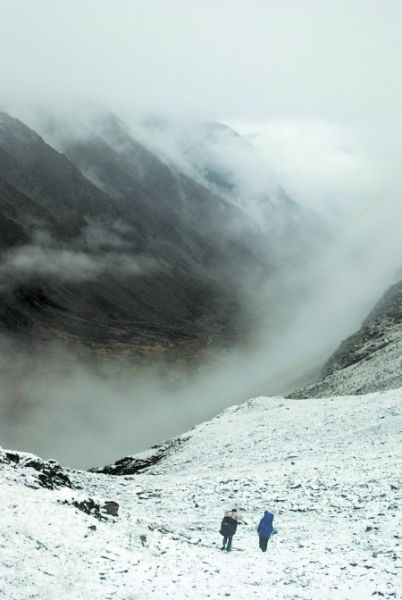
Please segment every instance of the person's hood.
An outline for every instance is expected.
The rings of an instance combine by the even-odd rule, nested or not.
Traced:
[[[268,511],[265,511],[264,514],[264,520],[271,521],[273,520],[273,514]]]

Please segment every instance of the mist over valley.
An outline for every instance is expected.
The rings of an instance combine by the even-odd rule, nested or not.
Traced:
[[[76,108],[78,112],[39,114],[38,132],[3,111],[0,116],[2,251],[1,255],[2,405],[1,431],[7,445],[13,445],[78,466],[92,466],[171,437],[228,405],[252,395],[291,392],[299,383],[315,376],[340,340],[354,330],[388,284],[394,280],[400,261],[396,255],[384,270],[384,256],[376,252],[374,258],[369,244],[373,217],[364,204],[357,216],[362,219],[357,236],[342,213],[336,217],[287,193],[253,135],[238,133],[233,127],[216,122],[172,118],[134,118],[131,125],[109,112]]]
[[[388,10],[378,10],[374,2],[315,6],[272,3],[191,3],[176,0],[168,6],[156,0],[144,5],[122,1],[116,11],[102,0],[68,7],[45,0],[39,9],[24,0],[19,11],[5,0],[1,2],[0,38],[3,61],[0,106],[0,294],[1,444],[56,458],[68,465],[90,467],[139,450],[178,434],[232,404],[258,394],[291,393],[313,383],[340,342],[355,333],[389,286],[401,279],[400,136],[399,7],[391,0]]]

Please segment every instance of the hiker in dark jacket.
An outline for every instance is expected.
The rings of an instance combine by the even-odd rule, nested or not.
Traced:
[[[273,525],[273,521],[274,515],[268,511],[264,511],[264,517],[261,519],[257,529],[259,536],[259,546],[262,551],[266,553],[268,541],[274,530]]]
[[[232,541],[233,535],[235,534],[238,524],[241,523],[241,516],[236,509],[232,509],[232,511],[227,511],[225,514],[221,524],[220,532],[223,537],[223,544],[221,550],[231,551]]]

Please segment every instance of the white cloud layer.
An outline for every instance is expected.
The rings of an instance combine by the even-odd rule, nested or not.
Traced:
[[[112,3],[106,0],[73,0],[67,3],[56,0],[43,0],[39,3],[28,0],[0,0],[0,38],[2,94],[11,100],[25,98],[66,101],[72,99],[97,100],[120,109],[170,110],[218,117],[251,119],[288,118],[375,122],[379,116],[388,121],[399,117],[402,88],[400,73],[402,4],[397,0],[319,0],[291,0],[287,2],[252,0],[195,0],[191,2],[184,0],[118,0]]]
[[[158,268],[156,261],[148,257],[133,257],[128,255],[109,252],[97,255],[66,249],[55,249],[31,245],[27,245],[5,253],[0,263],[0,277],[9,282],[27,279],[32,276],[48,276],[57,278],[63,281],[86,281],[94,279],[102,273],[106,272],[130,275],[143,275]]]

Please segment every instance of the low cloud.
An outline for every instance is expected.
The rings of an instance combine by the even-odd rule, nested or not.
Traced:
[[[134,276],[140,276],[154,271],[160,268],[158,264],[154,259],[144,256],[133,257],[128,255],[109,252],[98,255],[66,249],[49,248],[32,245],[26,245],[4,253],[0,265],[0,276],[5,282],[25,280],[33,276],[53,277],[62,281],[74,282],[89,281],[97,278],[101,273],[120,274]]]

